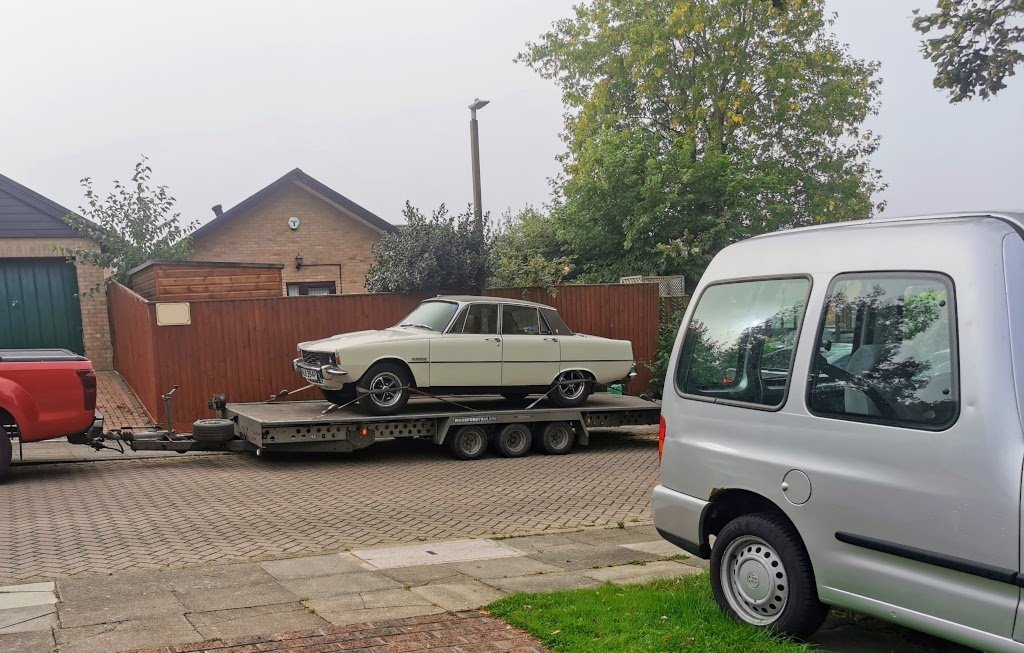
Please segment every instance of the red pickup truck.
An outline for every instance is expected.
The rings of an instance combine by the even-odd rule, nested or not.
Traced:
[[[17,437],[23,442],[32,442],[86,433],[95,427],[102,429],[102,417],[95,412],[97,385],[96,375],[89,360],[70,351],[57,349],[23,350],[0,349],[0,483],[6,475],[12,458],[11,437]]]

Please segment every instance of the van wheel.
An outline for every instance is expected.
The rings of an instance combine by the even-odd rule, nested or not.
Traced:
[[[463,460],[478,459],[486,453],[488,438],[486,431],[478,426],[469,425],[460,428],[446,438],[445,443],[451,454],[456,458]]]
[[[582,405],[591,393],[592,383],[586,373],[578,370],[565,370],[557,376],[548,396],[550,401],[558,407],[567,408],[573,408]]]
[[[718,534],[711,556],[711,577],[713,593],[720,607],[736,621],[762,627],[803,640],[818,630],[828,613],[828,608],[818,600],[814,575],[808,554],[796,530],[783,517],[769,513],[756,513],[742,516],[730,521]]]
[[[383,361],[372,366],[360,379],[357,390],[360,394],[359,404],[371,414],[381,416],[394,415],[402,411],[407,403],[410,395],[409,387],[411,382],[409,375],[404,366],[392,361]]]
[[[10,438],[4,428],[0,425],[0,483],[2,483],[6,477],[12,460],[12,447]]]
[[[522,424],[509,424],[502,428],[494,438],[494,447],[501,456],[506,457],[520,457],[528,453],[532,443],[533,437],[529,428]]]
[[[575,434],[574,430],[568,422],[553,422],[546,425],[543,429],[540,440],[540,447],[544,453],[549,454],[560,455],[569,453],[572,449],[575,443]]]

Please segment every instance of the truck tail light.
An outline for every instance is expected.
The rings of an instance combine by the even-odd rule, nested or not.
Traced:
[[[84,394],[84,409],[91,412],[95,410],[97,395],[97,378],[95,372],[91,369],[86,370],[78,370],[77,374],[81,382]]]
[[[661,461],[663,454],[665,444],[666,432],[666,422],[664,416],[662,415],[659,420],[658,446],[659,458],[659,462]]]

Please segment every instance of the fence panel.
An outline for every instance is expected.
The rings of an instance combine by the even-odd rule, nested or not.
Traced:
[[[160,389],[155,371],[157,367],[154,348],[153,333],[155,328],[155,308],[142,297],[120,284],[112,282],[107,289],[109,319],[111,324],[114,367],[134,390],[151,417],[163,420],[163,410],[159,403],[159,394],[165,390]],[[120,424],[107,424],[108,427],[125,426]]]

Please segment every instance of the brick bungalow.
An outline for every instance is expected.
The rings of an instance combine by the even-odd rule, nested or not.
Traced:
[[[61,219],[69,210],[5,176],[0,175],[0,348],[65,348],[88,356],[98,370],[112,369],[112,352],[103,269],[79,262],[68,262],[57,248],[99,248],[98,244],[75,233]]]
[[[226,211],[222,211],[220,205],[214,207],[215,218],[193,233],[195,261],[270,263],[283,264],[282,293],[289,295],[362,293],[367,270],[372,260],[370,249],[383,233],[396,231],[396,227],[297,168]]]

